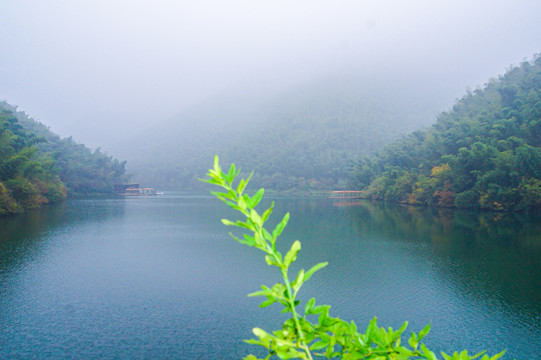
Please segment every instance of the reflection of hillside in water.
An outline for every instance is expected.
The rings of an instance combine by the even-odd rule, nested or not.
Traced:
[[[103,220],[122,215],[124,211],[124,202],[107,200],[85,200],[84,206],[78,206],[82,201],[70,201],[43,207],[43,208],[29,211],[17,216],[0,217],[0,282],[8,274],[16,272],[23,267],[25,263],[45,250],[47,246],[47,233],[57,231],[65,226],[69,226],[74,223],[81,224]]]
[[[61,203],[39,209],[28,211],[21,215],[15,216],[0,217],[0,274],[6,274],[6,270],[14,266],[21,266],[26,256],[39,250],[43,238],[38,235],[44,232],[51,230],[58,226],[62,221],[66,206],[65,203]]]
[[[510,305],[506,309],[516,309],[518,315],[530,315],[541,326],[541,219],[539,215],[460,211],[399,206],[379,203],[362,202],[357,206],[345,207],[345,212],[350,215],[353,228],[362,235],[396,241],[418,242],[430,245],[431,252],[437,257],[436,268],[440,273],[461,288],[463,293],[496,306],[502,301]]]
[[[484,213],[412,207],[365,201],[338,205],[330,199],[289,199],[277,202],[277,214],[291,210],[290,224],[284,233],[284,242],[300,239],[303,246],[297,266],[305,268],[321,261],[328,261],[330,265],[311,279],[304,289],[306,294],[316,295],[319,302],[333,305],[333,314],[356,321],[361,325],[376,314],[382,325],[399,326],[404,319],[409,319],[412,331],[432,322],[434,329],[429,340],[434,347],[444,351],[455,351],[460,348],[476,351],[486,350],[495,353],[507,347],[510,358],[532,358],[541,330],[541,223],[539,215]]]

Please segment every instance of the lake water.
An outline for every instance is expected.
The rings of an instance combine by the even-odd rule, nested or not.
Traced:
[[[226,234],[231,230],[220,223],[221,218],[235,216],[224,204],[210,197],[185,194],[175,194],[148,198],[75,200],[12,218],[0,218],[0,359],[237,359],[258,349],[241,341],[252,337],[251,329],[256,326],[275,331],[280,325],[279,307],[257,308],[261,299],[245,297],[263,284],[271,285],[280,280],[274,268],[268,267],[259,251],[237,244]],[[433,330],[426,339],[427,346],[448,352],[465,348],[472,352],[488,349],[491,354],[508,348],[506,359],[540,359],[541,331],[541,221],[540,216],[422,209],[365,202],[334,202],[328,199],[276,198],[275,219],[290,210],[291,221],[281,240],[284,250],[293,240],[300,239],[303,246],[296,268],[306,268],[318,262],[329,261],[329,266],[315,275],[303,288],[304,299],[315,296],[320,304],[332,304],[331,314],[356,322],[363,329],[376,314],[380,325],[398,327],[407,319],[410,323],[409,329],[417,331],[430,322]]]

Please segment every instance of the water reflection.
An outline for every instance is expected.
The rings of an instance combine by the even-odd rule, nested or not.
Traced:
[[[8,268],[14,266],[21,266],[28,254],[28,253],[37,252],[43,239],[39,236],[42,232],[47,231],[56,227],[62,222],[66,207],[65,203],[55,204],[44,208],[28,211],[25,214],[11,217],[0,217],[0,275],[6,274]]]
[[[541,334],[541,223],[539,215],[483,213],[409,207],[363,201],[339,203],[326,200],[288,200],[281,210],[292,209],[291,225],[286,236],[290,240],[303,239],[301,261],[305,267],[319,261],[330,260],[330,266],[315,277],[307,287],[313,294],[319,294],[322,301],[333,305],[334,313],[344,318],[351,318],[364,325],[375,314],[386,325],[396,326],[406,319],[410,321],[410,328],[418,329],[431,321],[434,329],[428,342],[445,351],[467,348],[473,351],[487,350],[494,352],[507,348],[511,357],[526,358],[536,357],[536,345]]]
[[[512,304],[512,308],[524,315],[530,314],[539,321],[541,312],[541,216],[537,215],[464,211],[455,211],[447,209],[432,209],[360,202],[356,207],[345,207],[355,229],[360,234],[393,240],[426,243],[430,244],[431,253],[439,257],[438,270],[451,276],[463,286],[463,292],[474,294],[481,292],[488,294],[492,298]]]
[[[102,200],[91,200],[64,202],[47,206],[40,209],[30,210],[21,215],[4,217],[0,217],[0,274],[6,274],[11,266],[21,266],[27,261],[31,261],[34,255],[38,256],[44,248],[48,235],[63,226],[69,226],[76,222],[79,226],[87,222],[103,221],[112,217],[122,217],[124,209],[124,202],[104,199]]]
[[[280,324],[277,307],[258,309],[259,299],[247,298],[245,294],[257,290],[260,284],[271,285],[279,279],[258,252],[235,243],[219,220],[234,217],[234,213],[220,202],[208,197],[170,195],[148,199],[105,199],[79,200],[16,217],[0,219],[0,331],[3,335],[0,357],[87,358],[217,358],[240,358],[252,348],[241,341],[250,337],[253,325],[273,330]],[[428,342],[436,348],[448,351],[464,348],[474,351],[487,349],[493,353],[507,347],[511,358],[535,358],[538,340],[541,336],[541,224],[539,216],[467,212],[396,206],[370,202],[334,203],[326,199],[277,198],[272,223],[276,223],[286,211],[291,212],[291,219],[280,245],[284,252],[295,239],[301,239],[303,246],[296,269],[329,260],[329,266],[315,275],[303,289],[303,297],[316,296],[319,303],[333,304],[332,313],[363,325],[376,314],[383,325],[397,327],[406,319],[416,331],[430,321],[434,328]]]

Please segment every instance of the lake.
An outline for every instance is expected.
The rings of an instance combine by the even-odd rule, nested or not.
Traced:
[[[238,359],[258,349],[241,341],[252,337],[251,330],[255,326],[275,331],[284,319],[277,306],[259,309],[260,298],[248,298],[246,294],[258,290],[261,284],[271,285],[280,280],[276,270],[267,266],[261,253],[237,243],[227,235],[231,229],[222,225],[219,219],[236,217],[222,202],[205,195],[177,193],[145,198],[74,200],[14,217],[0,219],[0,358],[5,359],[158,359]],[[303,300],[315,296],[318,304],[332,304],[331,315],[354,321],[363,329],[375,315],[380,325],[398,327],[407,319],[411,330],[418,331],[430,322],[433,329],[424,342],[432,348],[449,352],[466,348],[472,353],[486,349],[492,354],[508,348],[506,359],[541,359],[538,348],[541,343],[541,217],[537,215],[469,212],[408,207],[362,201],[342,202],[321,198],[277,198],[273,218],[275,224],[287,210],[291,213],[291,220],[280,241],[283,251],[296,239],[302,240],[302,248],[295,269],[307,268],[318,262],[329,261],[329,266],[314,275],[301,291]]]

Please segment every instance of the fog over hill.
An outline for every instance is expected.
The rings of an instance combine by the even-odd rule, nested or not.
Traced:
[[[345,0],[337,2],[312,0],[284,1],[130,1],[126,0],[90,1],[21,0],[0,2],[0,100],[8,101],[58,134],[127,161],[137,180],[150,186],[181,188],[192,186],[216,153],[260,174],[259,182],[273,188],[324,188],[338,184],[345,175],[351,157],[374,151],[382,144],[435,121],[437,112],[448,109],[467,87],[474,88],[541,49],[541,2],[528,0],[494,2],[489,0],[440,2],[420,0],[404,2],[392,0],[370,1]]]
[[[451,102],[463,94],[465,88],[481,85],[491,76],[503,73],[506,67],[540,50],[541,2],[528,0],[504,1],[477,0],[434,1],[416,0],[405,2],[392,0],[370,1],[345,0],[337,2],[312,0],[284,1],[226,1],[204,0],[193,2],[163,0],[149,1],[131,1],[125,0],[93,1],[19,0],[0,2],[0,49],[0,99],[17,106],[35,119],[45,124],[62,137],[71,137],[93,148],[99,147],[117,157],[116,144],[167,119],[180,119],[182,114],[208,98],[224,92],[245,94],[255,88],[278,92],[286,88],[341,73],[369,76],[393,88],[408,78],[408,86],[416,93],[423,88],[426,96],[449,94],[445,101]],[[248,107],[248,102],[235,98],[239,106]],[[433,81],[426,87],[425,78]]]
[[[155,125],[124,142],[118,142],[114,152],[128,161],[128,170],[137,181],[159,187],[178,189],[198,187],[198,181],[211,162],[214,154],[218,154],[226,161],[234,161],[244,169],[257,171],[254,181],[268,187],[282,189],[314,189],[336,187],[341,179],[345,178],[351,162],[360,155],[374,152],[384,144],[408,132],[430,124],[435,121],[438,112],[452,104],[452,89],[441,87],[438,92],[426,93],[426,87],[434,87],[430,79],[399,77],[392,78],[346,74],[336,74],[273,91],[254,88],[252,92],[231,92],[207,99],[173,119]]]

